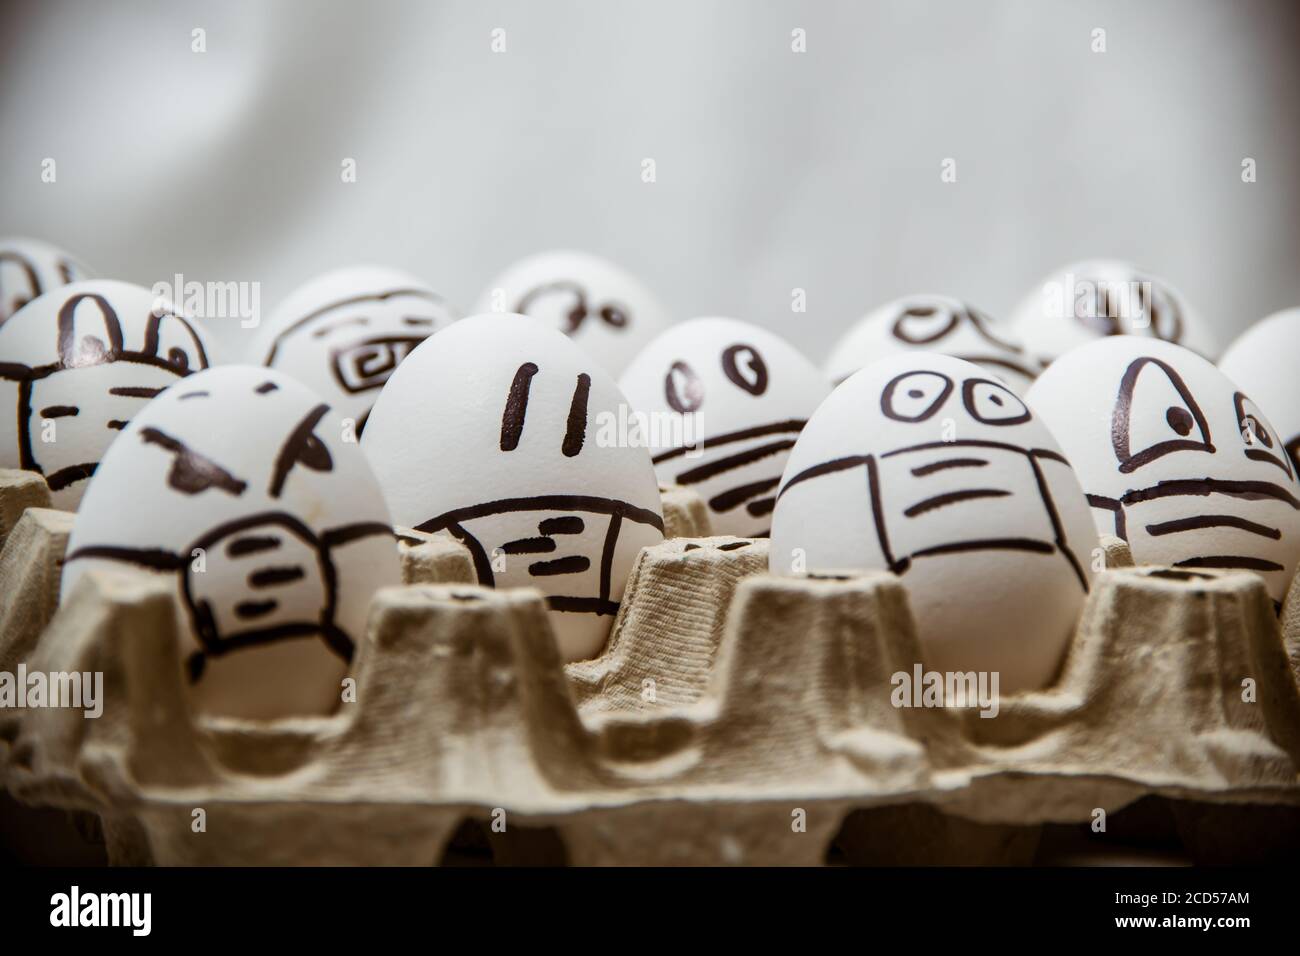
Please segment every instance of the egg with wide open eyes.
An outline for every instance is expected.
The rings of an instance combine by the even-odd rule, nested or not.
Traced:
[[[54,507],[74,511],[103,454],[136,412],[163,389],[210,365],[209,338],[199,323],[178,313],[147,289],[119,281],[93,280],[62,285],[27,304],[0,325],[0,409],[8,409],[0,418],[0,466],[42,473],[50,489]]]
[[[524,314],[542,321],[567,335],[589,353],[606,372],[617,376],[640,350],[671,322],[666,309],[639,279],[620,266],[592,254],[571,250],[555,250],[534,255],[516,262],[496,278],[480,298],[475,311]]]
[[[49,243],[26,237],[0,237],[0,323],[31,301],[63,285],[90,278],[91,272],[73,256]]]
[[[1097,536],[1082,489],[1067,460],[1045,426],[1007,385],[972,363],[937,354],[904,353],[877,361],[844,381],[815,412],[792,451],[778,490],[769,561],[773,573],[791,574],[879,569],[898,573],[906,589],[927,666],[946,672],[998,672],[1001,691],[1043,687],[1055,678],[1090,585]]]
[[[1296,373],[1300,364],[1300,307],[1279,312],[1260,320],[1233,342],[1218,363],[1219,369],[1232,380],[1249,391],[1279,431],[1275,438],[1287,452],[1293,469],[1300,470],[1300,376]]]
[[[859,369],[880,358],[902,351],[920,350],[945,354],[972,362],[1008,384],[1017,394],[1023,394],[1037,374],[1038,365],[1027,357],[1014,329],[959,300],[939,295],[911,295],[890,302],[874,310],[862,319],[838,342],[826,364],[826,372],[832,382],[839,383]]]
[[[1046,277],[1022,299],[1009,320],[1030,358],[1044,367],[1070,350],[1099,338],[1121,335],[1135,335],[1183,345],[1207,357],[1217,355],[1218,343],[1213,331],[1170,284],[1127,263],[1113,260],[1090,260],[1069,264]]]
[[[630,365],[618,382],[632,407],[639,435],[650,450],[660,482],[685,486],[699,493],[708,506],[714,533],[764,537],[770,529],[776,488],[789,452],[808,418],[831,390],[827,381],[809,360],[778,336],[752,324],[728,318],[698,318],[675,326],[657,337]]]
[[[337,707],[355,647],[363,636],[371,598],[379,588],[401,584],[397,544],[382,494],[360,446],[321,398],[285,374],[257,366],[229,365],[201,372],[168,390],[139,412],[106,454],[86,494],[69,540],[61,590],[65,601],[83,574],[94,567],[144,569],[175,581],[184,679],[198,710],[255,719],[329,712]]]
[[[249,361],[287,372],[323,397],[340,416],[353,422],[357,435],[362,433],[373,402],[397,365],[425,338],[454,321],[459,314],[425,282],[397,269],[380,266],[353,266],[318,275],[293,291],[258,330],[248,352]]]
[[[362,440],[398,524],[425,532],[450,532],[470,549],[479,582],[488,587],[533,587],[544,593],[561,654],[567,661],[593,657],[603,648],[633,563],[642,548],[662,541],[663,524],[658,486],[648,451],[618,427],[627,403],[612,379],[573,340],[527,316],[488,314],[464,318],[426,340],[399,366],[377,401]]]
[[[1051,430],[1075,466],[1101,531],[1126,539],[1137,563],[1167,565],[1192,571],[1199,568],[1248,569],[1262,574],[1275,601],[1281,601],[1300,560],[1300,487],[1282,441],[1253,400],[1209,362],[1187,349],[1154,339],[1125,336],[1096,341],[1066,354],[1043,373],[1025,399]]]

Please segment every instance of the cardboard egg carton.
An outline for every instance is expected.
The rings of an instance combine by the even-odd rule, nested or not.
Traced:
[[[105,701],[98,720],[66,708],[0,712],[0,783],[24,802],[98,814],[112,861],[170,864],[432,864],[465,843],[486,842],[497,861],[591,864],[820,864],[831,848],[849,863],[1010,863],[1031,861],[1044,823],[1087,823],[1154,799],[1168,804],[1190,854],[1201,860],[1246,860],[1300,847],[1300,695],[1293,666],[1300,641],[1300,585],[1293,587],[1279,622],[1261,580],[1248,573],[1133,568],[1121,541],[1103,542],[1112,568],[1099,574],[1058,679],[1051,689],[1003,697],[995,719],[953,707],[895,707],[893,678],[922,660],[905,592],[897,578],[885,573],[785,578],[767,575],[767,542],[727,537],[674,537],[638,556],[608,646],[600,658],[566,665],[559,659],[539,592],[478,587],[452,539],[402,533],[404,586],[379,592],[353,665],[357,699],[330,716],[261,723],[195,716],[185,702],[171,594],[164,582],[139,572],[88,574],[60,610],[52,610],[69,517],[42,509],[30,480],[0,481],[0,516],[21,514],[0,557],[1,669],[103,672]],[[705,512],[673,490],[664,495],[668,527],[698,533]]]

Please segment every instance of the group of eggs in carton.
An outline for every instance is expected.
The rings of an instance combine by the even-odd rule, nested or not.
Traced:
[[[102,716],[35,704],[0,711],[3,785],[22,800],[98,814],[115,860],[167,863],[431,863],[468,819],[480,819],[500,860],[559,856],[573,863],[820,863],[833,842],[850,862],[1010,862],[1028,858],[1042,823],[1093,822],[1149,796],[1169,802],[1194,857],[1238,859],[1300,845],[1300,598],[1288,597],[1300,552],[1300,498],[1293,440],[1206,359],[1214,344],[1175,292],[1114,262],[1076,265],[1004,325],[953,299],[912,296],[869,314],[839,345],[823,374],[777,335],[732,319],[698,319],[671,327],[644,287],[612,265],[578,253],[533,257],[499,278],[483,304],[499,313],[462,319],[419,280],[379,268],[333,272],[296,291],[256,335],[257,365],[215,365],[203,327],[128,283],[79,280],[56,251],[26,247],[20,295],[3,276],[0,375],[18,410],[0,429],[0,496],[6,539],[0,558],[0,674],[103,674]],[[1300,315],[1264,321],[1229,351],[1271,415],[1300,415],[1285,360],[1300,339]]]

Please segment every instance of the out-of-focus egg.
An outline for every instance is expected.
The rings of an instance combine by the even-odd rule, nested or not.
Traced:
[[[1192,310],[1181,295],[1165,282],[1127,263],[1111,260],[1092,260],[1072,263],[1044,278],[1019,304],[1009,319],[1030,358],[1045,366],[1070,350],[1098,338],[1126,334],[1143,336],[1184,346],[1212,359],[1218,352],[1218,342],[1211,328]]]
[[[756,536],[769,532],[776,487],[789,452],[805,422],[831,389],[812,363],[780,337],[749,323],[727,318],[699,318],[674,326],[651,342],[625,371],[618,384],[635,411],[639,433],[650,449],[660,481],[691,487],[706,500],[715,533]]]
[[[1244,568],[1262,573],[1275,600],[1281,600],[1300,559],[1300,491],[1291,461],[1256,404],[1211,363],[1187,349],[1157,339],[1121,336],[1093,342],[1066,354],[1041,375],[1025,399],[1058,439],[1087,493],[1099,530],[1126,539],[1137,563],[1167,565],[1191,571],[1200,568]]]
[[[842,382],[857,370],[880,358],[903,351],[921,350],[949,355],[972,362],[1000,378],[1019,394],[1023,394],[1037,373],[1037,365],[1027,358],[1014,330],[959,300],[939,295],[911,295],[887,303],[867,314],[838,342],[826,364],[827,377],[834,383]]]
[[[458,317],[456,311],[426,283],[400,270],[379,266],[351,266],[319,275],[297,288],[260,327],[250,347],[249,360],[288,373],[321,395],[341,417],[352,420],[359,435],[380,390],[397,366],[420,342]]]
[[[63,285],[89,278],[92,273],[75,258],[61,249],[40,240],[24,237],[0,237],[0,323],[32,300]]]
[[[669,314],[642,282],[621,267],[599,257],[579,251],[559,250],[537,254],[520,260],[499,275],[480,298],[475,311],[517,313],[543,320],[571,337],[609,373],[617,376],[645,345],[670,324]]]
[[[1300,471],[1300,324],[1300,307],[1275,313],[1259,321],[1239,337],[1226,351],[1218,364],[1220,370],[1257,400],[1263,412],[1279,430],[1278,434],[1256,436],[1267,449],[1272,442],[1279,443],[1290,458],[1293,469]]]
[[[1046,427],[1006,385],[972,363],[937,354],[905,353],[882,359],[849,377],[817,410],[792,451],[781,484],[773,521],[770,568],[777,573],[881,569],[899,573],[909,595],[926,664],[939,671],[997,671],[1002,692],[1048,685],[1055,677],[1089,588],[1097,537],[1080,484]]]
[[[330,712],[337,706],[356,642],[362,638],[371,597],[379,587],[401,584],[396,542],[380,489],[357,442],[344,439],[345,425],[319,397],[289,376],[261,367],[229,365],[198,373],[164,393],[139,412],[108,451],[88,489],[70,538],[61,589],[65,601],[81,576],[93,567],[133,567],[168,575],[176,581],[185,679],[198,710],[254,718]]]
[[[54,506],[73,511],[103,454],[134,414],[165,387],[210,364],[207,335],[195,321],[181,316],[145,288],[113,280],[91,280],[61,286],[30,302],[0,325],[0,407],[11,410],[0,417],[0,466],[41,472],[51,489]]]
[[[490,587],[536,586],[546,595],[561,654],[569,661],[595,656],[605,643],[633,561],[641,548],[662,541],[663,522],[657,482],[647,448],[627,441],[617,425],[626,400],[610,377],[570,339],[526,316],[486,314],[460,320],[424,342],[398,368],[377,401],[362,440],[397,523],[428,532],[448,531],[470,548],[480,583]]]

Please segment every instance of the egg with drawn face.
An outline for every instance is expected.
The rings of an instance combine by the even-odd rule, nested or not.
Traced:
[[[903,353],[877,361],[851,376],[817,409],[792,451],[782,477],[773,520],[769,568],[776,574],[880,569],[896,573],[907,590],[926,666],[944,672],[997,672],[1002,692],[1047,686],[1056,676],[1090,584],[1097,536],[1082,489],[1067,460],[1045,426],[1010,388],[975,364],[938,354]]]
[[[352,420],[358,435],[362,433],[371,407],[393,370],[419,343],[457,318],[457,313],[426,283],[400,270],[378,266],[353,266],[319,275],[293,291],[259,329],[250,349],[250,361],[288,373],[321,395],[341,417]]]
[[[890,302],[874,310],[858,322],[835,346],[826,364],[826,372],[832,382],[839,383],[859,369],[882,357],[904,351],[917,350],[937,352],[966,360],[980,366],[1003,381],[1019,394],[1023,394],[1037,374],[1038,366],[1027,357],[1014,329],[996,321],[968,304],[946,296],[930,295],[911,295]]]
[[[813,364],[781,338],[752,324],[728,318],[698,318],[675,326],[657,337],[630,365],[618,382],[636,414],[637,430],[649,448],[661,483],[682,485],[698,492],[707,504],[714,533],[764,537],[769,531],[776,487],[789,452],[805,422],[831,389]]]
[[[1025,398],[1056,436],[1078,473],[1100,531],[1126,539],[1137,563],[1173,566],[1192,573],[1199,568],[1233,568],[1254,570],[1263,576],[1274,599],[1280,602],[1300,560],[1300,491],[1292,464],[1274,430],[1254,402],[1209,362],[1188,350],[1163,341],[1129,336],[1099,340],[1065,355],[1043,373]]]
[[[378,588],[401,584],[396,540],[379,487],[357,442],[347,440],[343,422],[318,396],[282,372],[233,364],[198,373],[164,393],[139,412],[108,451],[87,492],[69,540],[61,590],[65,602],[91,568],[144,569],[175,581],[184,681],[200,711],[252,718],[331,712],[337,705],[356,644],[363,638],[370,601]]]
[[[1094,260],[1072,263],[1046,277],[1019,304],[1009,319],[1031,359],[1045,366],[1072,349],[1099,338],[1128,334],[1151,338],[1185,346],[1207,357],[1217,355],[1218,343],[1211,329],[1170,284],[1129,264],[1113,260]]]
[[[470,549],[480,584],[491,587],[534,587],[545,595],[561,655],[568,661],[592,657],[603,648],[634,559],[642,548],[662,541],[663,525],[658,487],[648,451],[621,436],[616,421],[627,400],[594,360],[563,335],[526,316],[487,314],[460,320],[427,340],[399,367],[379,397],[362,440],[397,523],[423,531],[451,533]]]
[[[36,239],[21,237],[0,238],[0,323],[31,301],[61,286],[91,277],[90,271],[71,255],[54,246]]]
[[[1225,352],[1218,364],[1219,369],[1232,380],[1246,388],[1259,403],[1263,412],[1279,431],[1274,437],[1289,456],[1293,470],[1300,472],[1300,376],[1296,373],[1300,360],[1300,307],[1275,313],[1259,321],[1239,337]]]
[[[617,376],[645,345],[671,322],[664,307],[640,280],[616,264],[584,252],[561,250],[542,253],[518,261],[496,278],[480,299],[476,311],[524,314],[544,322],[572,338],[608,372]]]
[[[55,508],[75,510],[102,455],[136,412],[166,387],[209,365],[208,337],[199,324],[183,316],[142,287],[118,281],[94,280],[64,285],[33,300],[0,325],[0,407],[10,410],[0,417],[0,466],[40,472],[49,486]]]

